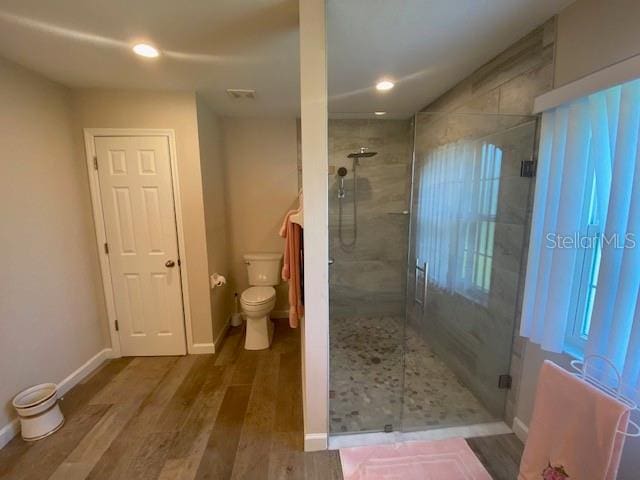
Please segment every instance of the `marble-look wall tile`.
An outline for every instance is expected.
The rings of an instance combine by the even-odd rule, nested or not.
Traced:
[[[400,214],[407,210],[410,196],[413,128],[411,120],[333,120],[329,120],[329,165],[334,169],[329,179],[329,239],[330,255],[334,262],[330,269],[330,302],[332,318],[379,315],[400,316],[404,313],[409,216]],[[378,152],[376,156],[360,160],[357,169],[357,240],[354,246],[349,246],[354,237],[354,188],[353,161],[346,157],[362,147]],[[338,167],[347,167],[348,173],[344,180],[345,196],[342,200],[342,227],[340,227],[340,214],[338,197],[339,179],[337,172]],[[342,245],[339,239],[339,228],[347,245]]]
[[[506,49],[442,95],[423,109],[425,111],[443,111],[450,112],[465,107],[484,94],[508,84],[510,80],[529,74],[542,66],[553,65],[553,53],[556,23],[554,18],[552,18]],[[523,104],[536,95],[530,91],[523,91],[520,95]],[[540,83],[547,84],[549,77],[552,78],[552,72],[547,72],[545,77],[540,79]],[[522,113],[520,112],[509,112],[503,111],[503,113]]]
[[[521,267],[521,258],[523,250],[523,245],[525,240],[524,235],[525,228],[523,224],[505,223],[495,223],[495,229],[493,251],[493,264],[494,268],[506,270],[518,274]]]

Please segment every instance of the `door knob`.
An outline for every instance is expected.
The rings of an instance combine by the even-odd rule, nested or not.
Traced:
[[[175,262],[172,260],[168,260],[165,264],[165,265],[167,268],[171,268],[175,266]]]

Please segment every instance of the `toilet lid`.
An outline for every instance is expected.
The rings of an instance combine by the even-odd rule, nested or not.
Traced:
[[[261,286],[259,287],[251,287],[244,291],[241,296],[241,301],[247,304],[256,305],[265,303],[269,301],[274,298],[276,293],[274,288],[269,286]]]

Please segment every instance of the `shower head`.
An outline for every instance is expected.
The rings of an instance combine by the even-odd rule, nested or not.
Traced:
[[[347,156],[349,158],[354,158],[356,159],[373,157],[373,156],[377,155],[378,152],[360,151],[361,152],[352,153]]]

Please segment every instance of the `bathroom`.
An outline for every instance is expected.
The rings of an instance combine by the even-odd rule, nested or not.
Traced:
[[[429,42],[432,27],[414,11],[398,9],[386,18],[359,16],[357,6],[327,2],[327,128],[315,130],[327,135],[327,181],[328,242],[313,247],[327,249],[328,310],[314,313],[313,319],[329,319],[307,336],[309,344],[318,346],[317,335],[328,334],[328,358],[311,352],[305,362],[325,362],[329,389],[327,428],[330,449],[463,435],[474,448],[474,438],[485,437],[487,451],[501,451],[505,446],[490,443],[514,434],[525,443],[535,398],[536,374],[544,360],[551,360],[571,371],[571,361],[584,355],[579,348],[563,347],[562,353],[537,345],[520,321],[527,316],[525,294],[529,250],[541,132],[541,115],[532,115],[553,105],[558,86],[578,81],[569,42],[589,57],[577,44],[586,41],[576,25],[600,30],[601,25],[586,20],[586,2],[566,8],[577,16],[542,19],[528,29],[444,88],[425,89],[418,80],[431,77],[435,85],[447,72],[433,68],[403,70],[402,60],[394,57],[395,75],[380,74],[394,48],[402,48],[408,58],[415,51],[410,32],[421,29],[422,41]],[[635,440],[629,431],[618,478],[633,478]],[[316,412],[326,404],[307,399],[309,410]],[[370,89],[358,89],[358,76],[364,76]],[[308,399],[320,388],[308,383],[306,393]],[[578,327],[583,342],[589,325]],[[323,431],[320,423],[309,427],[310,432]],[[407,90],[424,88],[409,99]],[[583,303],[571,308],[584,309],[593,312]],[[586,78],[594,71],[583,65]],[[550,103],[537,106],[540,97]],[[323,288],[320,280],[311,287]]]
[[[532,300],[532,286],[557,285],[558,274],[539,279],[540,231],[540,184],[559,188],[554,203],[563,222],[573,220],[562,208],[570,182],[547,182],[550,129],[544,119],[589,94],[599,101],[606,95],[610,118],[617,118],[621,95],[635,95],[633,80],[640,77],[640,42],[633,21],[640,14],[637,1],[615,0],[612,8],[597,0],[501,0],[473,1],[291,0],[191,1],[189,9],[178,9],[169,0],[112,3],[109,12],[81,0],[0,2],[0,142],[4,146],[0,177],[10,179],[2,190],[4,233],[0,239],[7,259],[0,313],[0,478],[260,478],[357,479],[345,457],[359,449],[451,448],[479,478],[514,479],[535,426],[536,383],[547,359],[567,370],[587,352],[590,323],[577,324],[578,312],[593,314],[599,254],[581,256],[582,270],[571,277],[573,322],[561,330],[546,324],[552,342],[531,327],[531,309],[546,303]],[[597,231],[606,194],[595,180],[584,188],[592,193],[580,219]],[[638,439],[626,439],[618,479],[636,480]],[[588,119],[573,105],[591,147],[590,121],[602,122],[602,110]],[[568,179],[583,178],[575,161]],[[627,360],[613,348],[617,369]],[[125,262],[144,251],[146,262]],[[406,457],[419,464],[422,452]],[[143,195],[127,196],[132,185]]]

